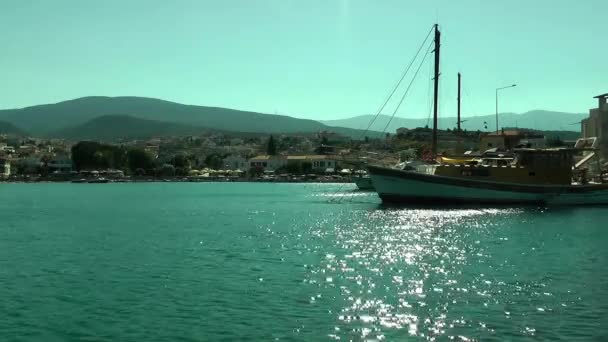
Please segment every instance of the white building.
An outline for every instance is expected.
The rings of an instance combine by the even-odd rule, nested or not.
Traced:
[[[12,146],[8,146],[8,145],[4,143],[0,143],[0,151],[11,154],[15,153],[15,148]]]
[[[9,160],[7,159],[0,159],[0,177],[1,177],[5,178],[10,176],[11,172],[11,165]]]
[[[336,165],[336,160],[326,155],[311,155],[307,156],[307,160],[312,163],[312,170],[316,172],[334,172]]]
[[[283,156],[260,155],[250,159],[249,162],[249,169],[256,169],[264,171],[274,171],[279,168],[285,166],[287,163],[287,158]]]
[[[287,159],[288,164],[293,165],[298,165],[300,169],[305,169],[304,163],[309,163],[311,171],[318,173],[327,173],[325,172],[333,173],[337,166],[337,162],[332,156],[324,155],[302,155],[300,156],[288,156]]]
[[[249,164],[247,159],[239,155],[231,155],[223,159],[223,168],[229,170],[238,170],[245,171],[249,168],[248,166]]]

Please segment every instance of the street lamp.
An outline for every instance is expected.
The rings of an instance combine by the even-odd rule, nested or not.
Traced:
[[[503,87],[501,87],[496,89],[496,133],[497,135],[499,130],[498,119],[498,91],[501,90],[514,87],[517,85],[515,84],[512,85]]]

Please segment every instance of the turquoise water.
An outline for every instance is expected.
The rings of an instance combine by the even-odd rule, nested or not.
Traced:
[[[0,184],[0,341],[88,341],[335,340],[608,340],[608,208],[423,209],[383,208],[374,194],[354,193],[351,185],[231,183],[128,183],[120,184]]]

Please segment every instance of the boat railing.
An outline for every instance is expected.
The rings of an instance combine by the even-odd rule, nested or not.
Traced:
[[[417,166],[416,167],[416,172],[424,174],[433,175],[437,166],[438,165],[419,165]]]

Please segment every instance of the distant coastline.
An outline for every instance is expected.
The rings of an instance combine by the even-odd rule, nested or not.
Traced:
[[[230,178],[206,177],[148,177],[103,179],[97,178],[88,178],[60,179],[49,177],[19,177],[4,179],[0,179],[0,183],[11,183],[15,184],[26,183],[80,183],[84,184],[99,183],[157,183],[172,182],[187,183],[185,182],[196,183],[354,183],[350,177],[343,177],[341,178],[329,176],[322,176],[313,178],[296,178],[278,178],[250,177]]]

